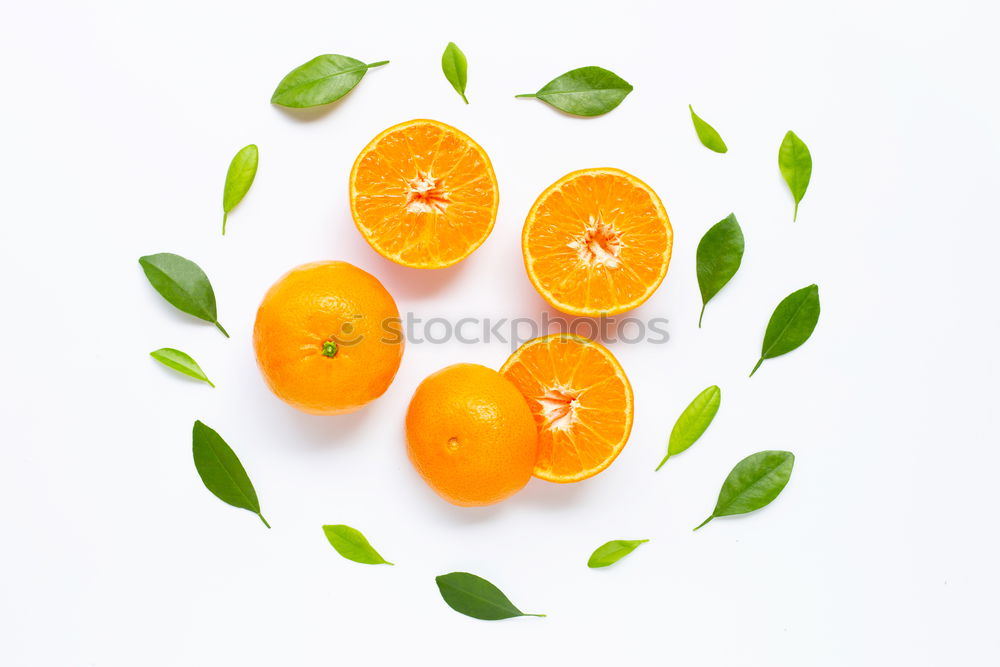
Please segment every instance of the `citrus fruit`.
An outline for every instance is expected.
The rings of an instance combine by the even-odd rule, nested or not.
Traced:
[[[633,420],[633,392],[625,373],[610,351],[598,343],[569,334],[553,334],[528,341],[515,351],[499,372],[513,383],[528,402],[539,430],[538,453],[533,472],[536,477],[553,482],[576,482],[593,476],[607,468],[624,448],[629,436]]]
[[[565,313],[584,316],[613,315],[632,309],[646,301],[663,281],[671,256],[673,233],[666,211],[656,193],[639,179],[619,169],[597,168],[573,172],[560,179],[541,194],[530,210],[522,232],[522,252],[528,276],[535,288],[550,305]]]
[[[376,136],[359,154],[350,174],[350,197],[352,214],[358,230],[379,254],[402,265],[418,268],[443,268],[454,264],[468,256],[485,241],[495,223],[499,200],[497,181],[488,156],[476,142],[457,129],[433,120],[412,120],[391,127]]]
[[[257,312],[253,335],[253,342],[258,364],[268,385],[277,396],[292,406],[311,414],[330,415],[354,411],[383,394],[397,372],[403,352],[403,340],[398,309],[392,297],[380,282],[370,274],[346,262],[322,261],[299,266],[283,276],[266,293]]]
[[[494,370],[475,364],[457,364],[445,368],[427,377],[416,389],[406,416],[406,437],[409,456],[419,475],[444,499],[456,505],[478,506],[496,503],[510,496],[525,486],[531,477],[536,458],[537,436],[535,422],[525,399],[513,384]]]

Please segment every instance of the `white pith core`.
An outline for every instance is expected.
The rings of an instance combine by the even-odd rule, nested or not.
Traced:
[[[612,225],[605,223],[600,216],[591,217],[583,234],[569,243],[569,247],[577,251],[577,255],[582,263],[587,266],[602,266],[612,269],[617,268],[621,263],[619,257],[624,246],[620,233]]]
[[[557,430],[570,430],[578,420],[577,411],[579,407],[578,397],[579,393],[563,387],[549,389],[538,401],[541,407],[545,428]]]
[[[409,212],[417,213],[444,212],[450,202],[448,195],[441,180],[428,173],[418,173],[417,177],[407,181],[408,188],[406,207]]]

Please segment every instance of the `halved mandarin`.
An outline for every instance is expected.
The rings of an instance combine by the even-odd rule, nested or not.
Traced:
[[[671,257],[673,234],[669,219],[660,199],[648,185],[624,171],[612,168],[596,168],[572,172],[554,183],[539,196],[527,216],[522,235],[522,250],[527,273],[534,287],[549,304],[565,313],[584,316],[613,315],[635,308],[646,301],[663,281]]]
[[[433,120],[412,120],[391,127],[378,135],[361,151],[353,166],[350,177],[350,199],[353,218],[357,228],[377,253],[402,265],[418,268],[442,268],[455,264],[469,255],[485,241],[495,223],[499,200],[497,180],[487,154],[474,140],[455,128]]]
[[[530,340],[516,350],[499,371],[513,383],[527,399],[539,430],[538,453],[533,474],[543,480],[560,483],[577,482],[598,474],[611,464],[627,443],[633,421],[633,391],[622,367],[608,349],[596,342],[572,335],[559,333]]]

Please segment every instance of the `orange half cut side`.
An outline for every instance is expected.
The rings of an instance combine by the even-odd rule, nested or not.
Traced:
[[[516,350],[499,371],[518,388],[527,400],[539,429],[538,452],[533,475],[546,481],[564,483],[581,481],[597,474],[607,468],[624,448],[632,428],[634,408],[632,388],[621,366],[608,349],[596,342],[569,334],[555,334],[530,340]]]
[[[671,256],[673,237],[671,224],[661,201],[654,191],[639,179],[619,169],[597,168],[578,171],[566,175],[543,192],[532,206],[523,228],[522,249],[526,271],[534,287],[549,304],[565,313],[584,316],[615,315],[643,304],[661,284],[666,274]]]
[[[376,136],[359,154],[350,174],[350,198],[352,215],[357,228],[377,253],[402,265],[418,268],[442,268],[455,264],[469,255],[484,242],[494,226],[499,203],[498,184],[488,156],[476,142],[455,128],[433,120],[412,120],[391,127]]]

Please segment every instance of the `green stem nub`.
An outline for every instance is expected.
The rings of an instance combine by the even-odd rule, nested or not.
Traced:
[[[322,352],[323,355],[330,358],[334,358],[338,352],[338,348],[337,343],[331,340],[328,340],[323,343]]]

